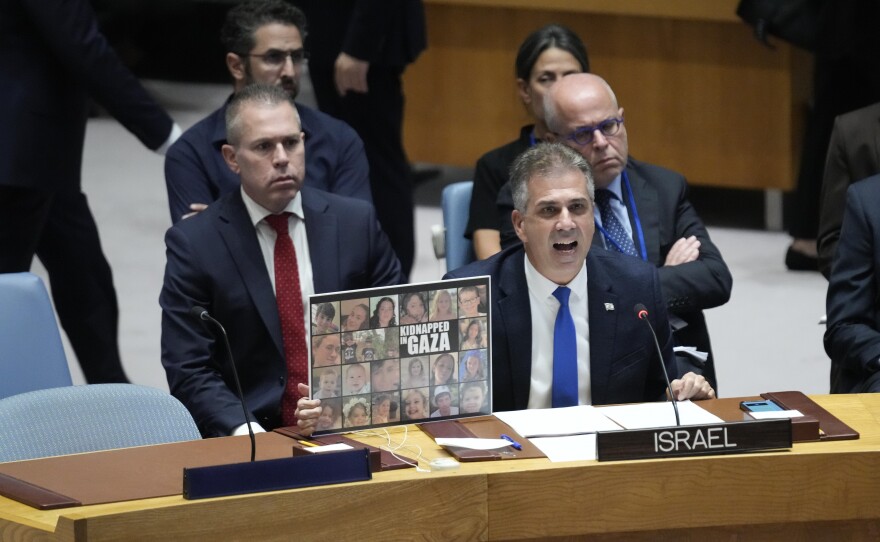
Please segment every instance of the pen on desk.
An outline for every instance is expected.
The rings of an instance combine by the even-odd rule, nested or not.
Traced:
[[[302,445],[308,447],[318,447],[319,445],[313,442],[308,441],[304,440],[299,440],[296,442],[298,442]]]
[[[509,436],[505,434],[501,434],[500,436],[501,438],[510,442],[512,447],[517,450],[522,450],[522,446],[512,438]]]

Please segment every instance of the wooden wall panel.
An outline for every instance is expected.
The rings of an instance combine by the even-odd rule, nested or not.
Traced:
[[[693,184],[743,188],[789,188],[793,185],[809,83],[808,56],[781,43],[772,51],[755,41],[749,28],[735,19],[709,20],[683,17],[688,2],[673,3],[673,13],[647,16],[607,13],[604,2],[585,2],[599,13],[485,6],[435,0],[426,4],[430,47],[405,74],[407,102],[405,138],[410,160],[472,167],[479,155],[516,137],[520,126],[530,121],[516,95],[513,64],[517,48],[527,34],[542,25],[557,21],[577,31],[588,47],[592,70],[609,80],[626,112],[632,155],[683,172]],[[471,4],[506,4],[500,0]]]

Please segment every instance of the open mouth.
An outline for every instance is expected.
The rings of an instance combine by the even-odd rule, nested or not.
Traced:
[[[572,252],[576,249],[577,245],[577,241],[573,241],[569,243],[554,243],[553,246],[554,249],[561,252]]]

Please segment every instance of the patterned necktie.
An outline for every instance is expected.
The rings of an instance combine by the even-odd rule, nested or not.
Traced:
[[[611,207],[611,199],[616,197],[612,192],[606,189],[597,189],[595,193],[596,204],[598,205],[603,227],[612,241],[611,245],[618,251],[631,256],[638,256],[632,239],[627,232],[614,213]]]
[[[571,291],[568,287],[560,286],[552,294],[560,303],[554,327],[552,402],[552,407],[578,406],[578,385],[577,362],[576,335],[574,323],[569,308],[569,298]]]
[[[276,299],[281,325],[287,373],[286,385],[282,398],[282,419],[284,426],[296,425],[295,413],[297,400],[300,396],[297,390],[297,384],[308,382],[308,358],[304,324],[304,311],[296,256],[288,227],[288,217],[290,213],[266,216],[265,220],[277,233],[274,250],[274,263]]]

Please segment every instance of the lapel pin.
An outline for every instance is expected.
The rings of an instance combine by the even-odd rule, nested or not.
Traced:
[[[605,309],[607,311],[614,311],[615,309],[614,304],[612,303],[604,303]]]

